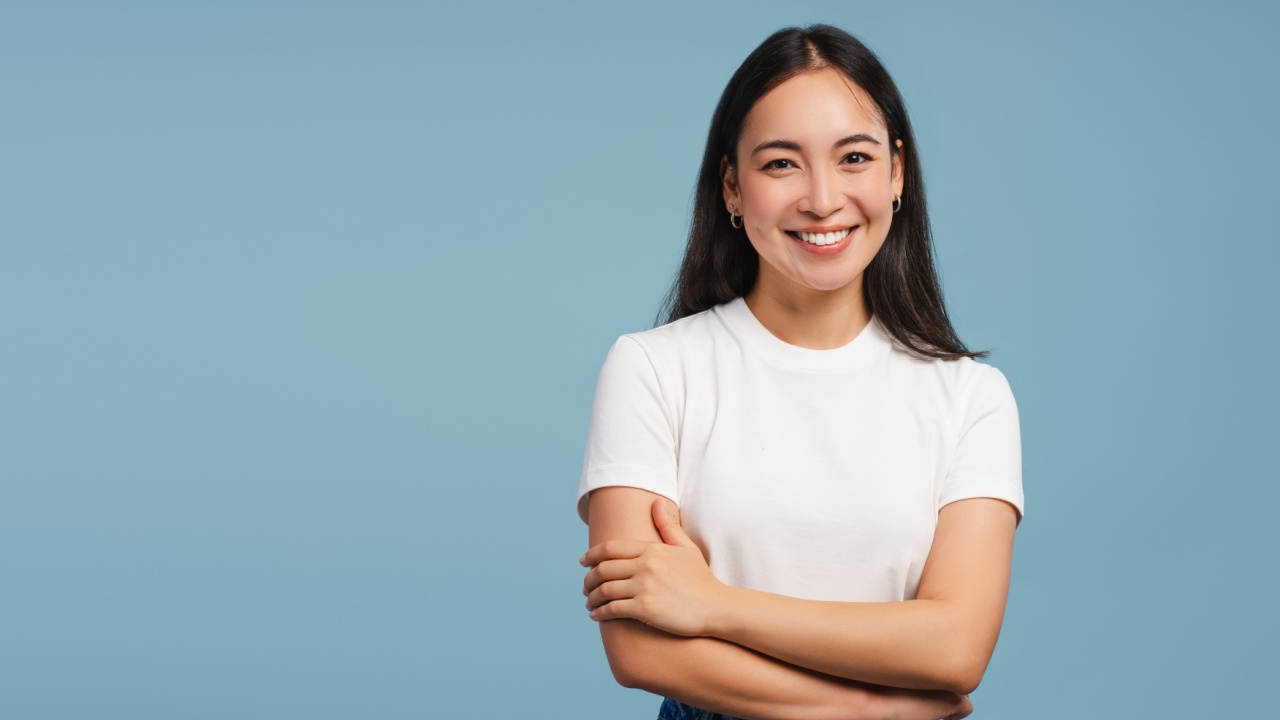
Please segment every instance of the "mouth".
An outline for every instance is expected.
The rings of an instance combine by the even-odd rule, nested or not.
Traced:
[[[824,246],[833,245],[845,239],[857,226],[826,232],[787,231],[787,234],[794,238],[815,246]]]

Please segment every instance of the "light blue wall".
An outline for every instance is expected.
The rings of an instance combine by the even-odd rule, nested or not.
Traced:
[[[1273,2],[1179,3],[758,3],[482,4],[446,11],[408,2],[6,3],[0,13],[0,716],[8,718],[653,718],[654,698],[613,685],[579,592],[585,532],[572,510],[595,371],[614,336],[649,326],[678,260],[704,131],[722,85],[750,48],[780,26],[825,20],[862,36],[894,72],[916,120],[948,299],[962,335],[1007,373],[1023,411],[1027,503],[1004,634],[975,703],[982,718],[1250,717],[1275,709],[1280,478],[1263,444],[1277,437],[1276,198],[1280,5]]]

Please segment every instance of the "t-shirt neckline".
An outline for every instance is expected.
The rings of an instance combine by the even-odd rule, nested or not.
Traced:
[[[773,363],[794,368],[817,370],[831,370],[852,368],[863,361],[877,345],[885,343],[885,335],[873,316],[861,332],[848,343],[838,348],[822,350],[802,347],[790,344],[773,335],[756,317],[741,296],[715,308],[732,329],[743,338],[744,343]]]

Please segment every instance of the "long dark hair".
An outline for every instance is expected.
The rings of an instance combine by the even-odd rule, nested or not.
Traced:
[[[905,106],[894,82],[873,52],[850,34],[828,25],[788,28],[775,32],[749,55],[727,84],[713,116],[697,185],[689,239],[679,274],[663,305],[669,323],[748,294],[757,279],[759,258],[753,247],[730,224],[722,203],[722,158],[737,166],[736,149],[745,119],[758,100],[784,81],[800,73],[828,67],[840,70],[873,99],[887,128],[891,152],[902,155],[904,178],[901,211],[895,215],[884,244],[863,273],[863,297],[867,308],[898,343],[919,356],[947,359],[982,356],[987,353],[968,350],[957,336],[945,308],[933,259],[932,242],[919,155]]]

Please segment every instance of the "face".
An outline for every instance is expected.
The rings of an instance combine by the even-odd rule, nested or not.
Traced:
[[[869,95],[839,71],[828,68],[796,75],[760,98],[747,116],[737,147],[737,166],[724,165],[724,200],[743,216],[744,231],[760,257],[760,271],[754,291],[780,297],[841,291],[861,293],[861,275],[883,244],[891,223],[893,198],[903,192],[900,154],[890,152],[888,133]]]

